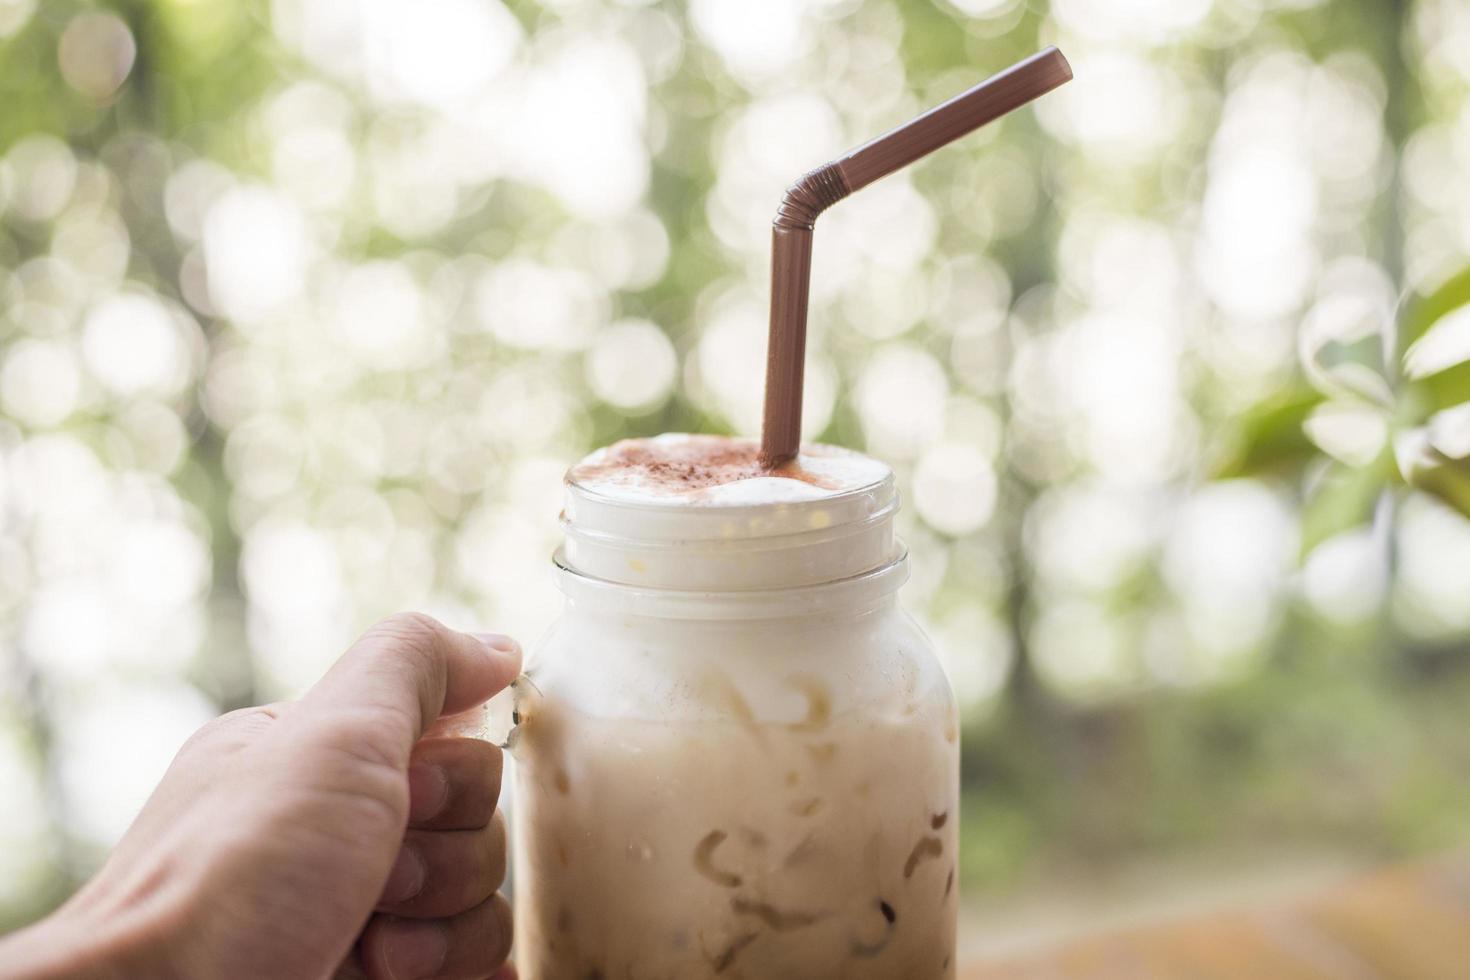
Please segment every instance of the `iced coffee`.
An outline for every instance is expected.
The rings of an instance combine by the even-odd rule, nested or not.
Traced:
[[[753,978],[941,978],[954,976],[958,729],[953,699],[927,641],[894,601],[905,559],[891,528],[897,501],[888,467],[853,452],[813,446],[778,471],[760,469],[754,443],[704,436],[669,436],[612,446],[572,469],[567,483],[566,545],[557,562],[568,609],[533,655],[512,745],[517,771],[517,964],[527,980]]]
[[[802,386],[814,224],[822,212],[849,195],[1070,80],[1067,59],[1050,47],[800,178],[785,192],[772,225],[772,287],[762,442],[680,435],[625,442],[593,454],[569,472],[559,568],[567,609],[535,655],[514,739],[518,762],[517,963],[529,980],[694,980],[717,977],[769,980],[923,980],[953,976],[956,887],[957,724],[952,697],[927,641],[895,603],[906,560],[892,529],[897,497],[889,468],[858,453],[801,444]]]

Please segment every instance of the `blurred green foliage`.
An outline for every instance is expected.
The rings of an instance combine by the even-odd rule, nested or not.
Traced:
[[[915,166],[903,210],[881,227],[848,230],[856,276],[812,316],[834,389],[817,437],[893,456],[903,484],[917,575],[908,600],[941,638],[965,702],[963,866],[971,891],[1002,895],[1031,881],[1167,855],[1298,844],[1384,857],[1451,845],[1470,834],[1470,736],[1461,720],[1470,685],[1468,597],[1442,596],[1432,546],[1442,503],[1470,515],[1469,347],[1470,273],[1444,277],[1465,258],[1422,230],[1440,218],[1405,185],[1413,139],[1422,162],[1466,120],[1464,82],[1433,53],[1451,1],[1131,4],[857,0],[799,5],[806,46],[765,75],[740,65],[776,43],[744,48],[718,3],[508,2],[522,36],[509,74],[517,85],[569,41],[610,39],[637,57],[647,184],[636,205],[657,221],[668,250],[656,276],[599,286],[598,331],[621,318],[645,318],[665,334],[678,365],[653,403],[626,407],[589,389],[589,338],[537,347],[476,312],[477,286],[518,261],[600,275],[578,248],[615,224],[495,155],[551,139],[550,124],[436,149],[442,111],[373,90],[371,73],[332,69],[351,32],[311,52],[280,25],[309,1],[44,0],[0,48],[0,155],[40,133],[60,138],[83,170],[73,210],[116,214],[130,244],[117,282],[81,286],[49,265],[64,214],[0,220],[4,364],[34,340],[76,353],[90,310],[116,292],[143,291],[191,323],[189,381],[178,389],[114,397],[85,377],[72,410],[44,419],[45,395],[0,375],[0,449],[7,463],[61,435],[97,460],[92,511],[135,496],[140,472],[208,557],[204,580],[146,639],[199,633],[183,657],[157,670],[223,709],[291,692],[352,629],[399,603],[430,603],[479,622],[535,623],[538,598],[516,592],[556,529],[538,473],[614,439],[669,430],[740,430],[738,360],[710,340],[727,301],[764,302],[764,226],[780,185],[729,189],[731,161],[755,170],[830,120],[832,150],[862,139],[1055,40],[1079,68],[1071,89]],[[0,848],[27,855],[0,899],[0,929],[28,920],[64,897],[100,855],[67,775],[75,699],[148,673],[147,665],[82,662],[82,679],[55,664],[34,623],[56,554],[45,552],[47,522],[15,506],[0,534],[1,764],[14,757],[46,826],[0,824]],[[327,128],[349,148],[341,187],[296,208],[324,258],[299,303],[274,321],[230,316],[200,284],[201,247],[165,199],[191,163],[290,201],[319,159],[280,164],[279,98],[304,91],[343,116]],[[327,281],[380,260],[412,281],[440,349],[426,362],[361,366],[333,325]],[[138,55],[117,95],[88,99],[58,71],[58,43],[78,15],[101,9],[125,22]],[[1264,313],[1247,301],[1273,286],[1251,256],[1303,195],[1321,198],[1287,257],[1308,285]],[[1344,259],[1356,278],[1410,294],[1393,316],[1365,315],[1313,333],[1311,313],[1344,284],[1310,277]],[[1331,549],[1372,536],[1366,585],[1319,602],[1302,583],[1343,559]],[[909,430],[884,431],[868,391],[897,376],[901,403],[938,406]],[[951,489],[927,462],[928,440],[963,449],[985,480]],[[1267,156],[1247,194],[1211,204],[1239,146]],[[932,225],[923,256],[896,272],[860,252],[922,235]],[[1324,157],[1309,189],[1271,183],[1290,152]],[[1333,149],[1366,127],[1368,168],[1334,177]],[[1232,210],[1272,191],[1259,227],[1230,228]],[[412,220],[453,184],[448,217],[419,229]],[[1176,514],[1219,490],[1187,535]],[[733,207],[762,208],[749,246]],[[1271,104],[1301,103],[1279,140]],[[1269,519],[1219,528],[1240,503]],[[408,464],[360,461],[407,445]],[[1250,275],[1211,282],[1232,257]],[[836,224],[823,224],[816,249],[835,248]]]
[[[1357,465],[1331,464],[1317,478],[1303,509],[1302,549],[1305,554],[1327,539],[1371,521],[1379,498],[1390,487],[1407,485],[1433,495],[1470,518],[1470,447],[1465,438],[1465,406],[1470,403],[1470,342],[1463,337],[1448,338],[1449,350],[1438,354],[1431,365],[1415,369],[1415,354],[1437,339],[1436,327],[1446,335],[1470,323],[1470,269],[1452,276],[1428,295],[1404,299],[1394,317],[1344,344],[1330,337],[1307,355],[1320,365],[1321,385],[1275,396],[1247,412],[1236,427],[1236,443],[1227,460],[1215,469],[1217,479],[1287,474],[1299,477],[1313,464],[1330,458],[1307,432],[1312,415],[1334,397],[1358,397],[1383,417],[1382,447],[1369,461]],[[1388,364],[1373,365],[1374,352],[1388,350]],[[1440,424],[1452,431],[1442,439],[1430,434]],[[1370,352],[1366,359],[1353,357],[1353,347]],[[1375,397],[1380,391],[1390,395],[1384,402]],[[1343,367],[1355,369],[1345,380]],[[1367,374],[1369,383],[1363,386],[1360,372]]]

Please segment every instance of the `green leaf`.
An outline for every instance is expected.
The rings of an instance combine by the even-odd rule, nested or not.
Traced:
[[[1443,465],[1419,472],[1413,482],[1414,486],[1437,497],[1464,516],[1470,519],[1470,460],[1445,460]]]
[[[1243,415],[1229,439],[1229,448],[1210,472],[1214,479],[1227,479],[1298,470],[1320,453],[1306,434],[1303,424],[1326,398],[1314,389],[1299,387],[1280,394],[1250,409]]]
[[[1315,387],[1328,394],[1355,397],[1386,408],[1392,405],[1394,397],[1383,358],[1383,340],[1380,332],[1345,339],[1317,338],[1315,346],[1306,353],[1303,365]]]
[[[1463,460],[1470,459],[1470,402],[1438,412],[1428,420],[1427,431],[1430,447],[1452,460]]]
[[[1401,352],[1405,352],[1445,315],[1470,303],[1470,267],[1453,276],[1428,295],[1412,305],[1407,316],[1403,317],[1398,345]]]
[[[1426,408],[1429,413],[1441,410],[1470,401],[1470,361],[1465,361],[1417,380],[1415,387],[1426,396],[1427,403]]]
[[[1326,454],[1350,466],[1364,466],[1372,464],[1387,446],[1391,419],[1383,409],[1366,402],[1347,399],[1332,399],[1318,406],[1302,426],[1308,438]]]
[[[1395,454],[1399,471],[1409,485],[1435,496],[1470,519],[1470,458],[1451,458],[1433,446],[1426,428],[1419,428],[1401,434],[1395,445]]]
[[[1391,482],[1394,468],[1392,455],[1387,450],[1368,466],[1352,467],[1333,462],[1309,494],[1302,508],[1301,531],[1301,554],[1303,558],[1324,541],[1341,533],[1371,523],[1379,499]]]

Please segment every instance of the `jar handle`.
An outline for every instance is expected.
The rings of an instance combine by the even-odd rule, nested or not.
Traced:
[[[440,721],[435,727],[436,733],[451,736],[481,738],[507,751],[514,751],[520,725],[533,705],[540,700],[541,693],[528,674],[522,673],[508,686],[479,707]]]

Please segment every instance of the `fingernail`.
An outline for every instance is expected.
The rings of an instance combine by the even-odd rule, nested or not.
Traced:
[[[448,948],[448,936],[443,926],[430,922],[401,922],[385,940],[383,950],[384,965],[394,980],[417,980],[437,974],[447,958]]]
[[[425,869],[422,861],[410,845],[405,844],[401,847],[382,892],[382,900],[389,903],[406,901],[416,896],[424,887]]]
[[[442,812],[448,800],[449,786],[447,775],[440,766],[426,764],[413,764],[408,771],[408,779],[410,791],[410,822],[420,822],[431,818]]]
[[[506,635],[490,633],[475,633],[476,638],[497,651],[504,653],[513,653],[519,649],[519,644],[512,638]]]

